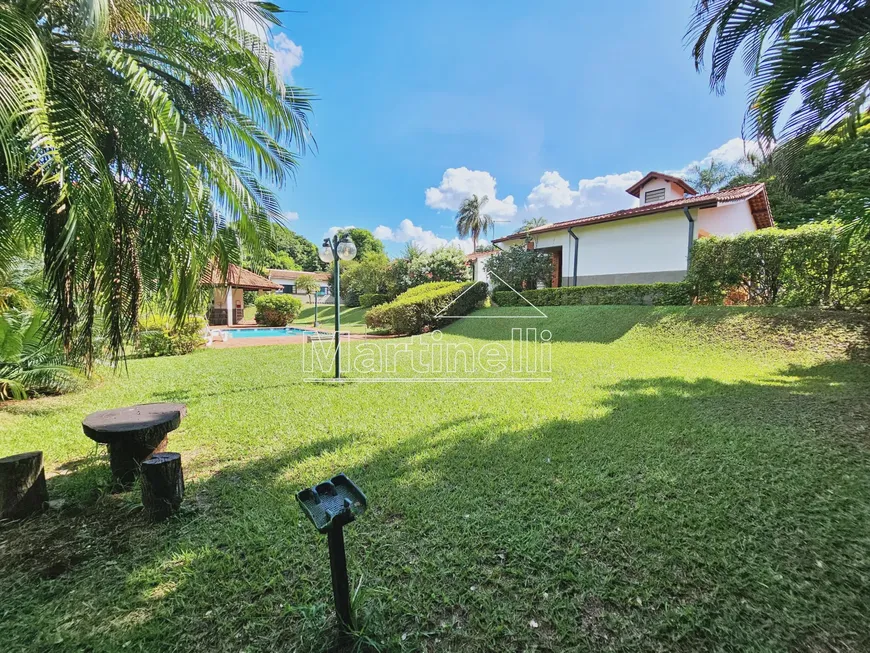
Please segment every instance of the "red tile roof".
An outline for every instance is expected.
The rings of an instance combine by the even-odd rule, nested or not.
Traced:
[[[475,252],[467,254],[465,257],[468,262],[477,260],[483,258],[489,257],[495,253],[495,251],[487,251],[483,252]]]
[[[724,190],[717,191],[674,200],[665,201],[599,215],[549,224],[495,239],[491,242],[501,242],[525,237],[526,233],[535,234],[637,217],[686,208],[710,208],[741,201],[748,201],[756,225],[759,229],[773,226],[771,211],[764,183],[755,183]]]
[[[308,275],[319,281],[328,281],[330,277],[329,273],[323,272],[309,272],[297,270],[271,269],[267,270],[270,279],[274,278],[290,280],[294,280],[303,275]]]
[[[274,283],[262,276],[233,264],[230,264],[228,268],[226,278],[221,273],[217,265],[212,265],[203,276],[202,281],[202,285],[217,286],[231,286],[249,290],[276,290],[281,289],[280,285]]]
[[[628,193],[639,198],[641,188],[650,180],[658,178],[680,186],[685,192],[691,195],[696,195],[697,191],[681,179],[670,175],[653,171],[644,176],[644,177],[625,191]]]

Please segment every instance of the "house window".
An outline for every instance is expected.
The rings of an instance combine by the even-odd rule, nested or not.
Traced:
[[[650,203],[663,201],[665,198],[665,188],[647,191],[646,191],[644,195],[644,203]]]
[[[282,293],[287,294],[294,294],[295,292],[295,284],[281,284],[283,289]]]

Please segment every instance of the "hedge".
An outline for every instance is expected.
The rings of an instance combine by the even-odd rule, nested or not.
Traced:
[[[199,346],[205,344],[205,340],[201,332],[205,326],[205,320],[197,317],[189,317],[182,325],[175,324],[171,317],[163,315],[150,315],[140,319],[137,328],[136,337],[134,341],[136,355],[140,357],[150,357],[184,355],[192,352]]]
[[[359,303],[362,308],[370,308],[385,303],[389,301],[389,296],[385,294],[375,293],[371,293],[367,294],[363,294],[359,296]]]
[[[493,301],[500,306],[527,306],[526,300],[536,306],[579,305],[688,305],[693,303],[689,285],[683,282],[671,283],[576,286],[524,291],[521,298],[515,291],[497,291],[493,293]]]
[[[730,237],[712,237],[697,240],[692,248],[690,269],[687,279],[700,304],[732,304],[853,307],[870,302],[870,242],[848,233],[835,222],[823,222],[790,229],[766,229]]]
[[[464,315],[472,311],[487,298],[487,285],[479,282],[436,282],[415,287],[400,295],[393,301],[370,309],[365,316],[366,323],[369,328],[383,329],[395,334],[419,334],[434,328],[441,328],[453,320],[436,316],[440,311],[453,316]]]
[[[288,295],[272,294],[257,296],[255,303],[256,310],[255,319],[257,324],[274,327],[280,327],[285,326],[294,320],[301,312],[302,304],[299,299]]]

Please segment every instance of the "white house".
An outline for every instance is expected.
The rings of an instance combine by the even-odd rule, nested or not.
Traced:
[[[296,289],[296,279],[300,276],[305,275],[313,277],[319,284],[318,296],[322,297],[330,294],[329,274],[321,272],[309,272],[297,270],[269,269],[267,272],[269,280],[280,286],[279,294],[292,294],[302,296],[308,294]]]
[[[477,281],[482,281],[491,285],[490,282],[489,276],[484,267],[484,261],[495,253],[494,251],[490,251],[486,252],[473,252],[467,255],[466,256],[466,264],[471,268],[472,280]]]
[[[690,246],[695,239],[712,235],[732,235],[774,226],[764,183],[749,184],[730,189],[701,194],[679,178],[656,172],[651,172],[626,191],[639,200],[639,206],[610,213],[549,224],[529,230],[529,247],[550,253],[553,258],[553,286],[602,285],[680,281],[686,276]],[[493,240],[499,248],[526,244],[526,231]]]

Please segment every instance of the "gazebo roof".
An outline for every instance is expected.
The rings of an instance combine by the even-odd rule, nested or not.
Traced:
[[[215,286],[230,286],[244,289],[245,290],[276,290],[281,289],[281,286],[262,276],[233,264],[229,264],[226,277],[225,279],[217,265],[213,265],[207,270],[202,279],[202,285]]]

